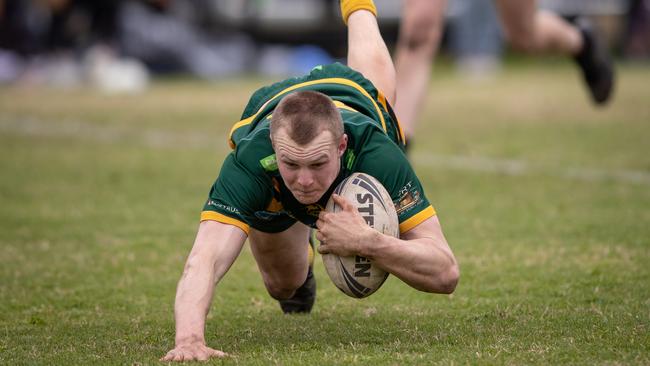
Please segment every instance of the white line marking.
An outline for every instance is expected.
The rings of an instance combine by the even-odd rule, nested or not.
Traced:
[[[103,125],[73,120],[49,121],[29,118],[14,120],[6,120],[0,119],[0,132],[28,136],[59,138],[67,138],[111,144],[121,142],[135,142],[147,147],[160,148],[204,148],[221,147],[228,149],[225,135],[212,136],[205,133],[179,132],[169,130],[108,125]]]
[[[496,159],[487,157],[475,156],[441,155],[420,153],[411,156],[411,160],[416,165],[432,168],[439,168],[473,172],[480,172],[500,174],[515,176],[535,174],[558,177],[565,179],[593,182],[610,181],[638,184],[650,184],[650,172],[633,170],[616,170],[589,168],[582,168],[570,167],[550,169],[532,164],[523,160]]]
[[[180,132],[158,129],[142,129],[119,126],[109,126],[71,120],[59,121],[45,121],[36,119],[0,120],[0,132],[30,136],[79,139],[110,144],[125,141],[130,141],[154,148],[206,148],[221,147],[220,150],[227,151],[225,135],[211,136],[202,133]],[[566,179],[592,182],[611,181],[626,183],[650,185],[650,172],[635,170],[619,170],[569,167],[549,169],[521,160],[499,159],[481,156],[447,155],[419,153],[409,157],[415,165],[431,168],[510,175],[514,176],[538,174]]]

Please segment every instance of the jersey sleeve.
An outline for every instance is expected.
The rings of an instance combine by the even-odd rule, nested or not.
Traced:
[[[201,214],[201,221],[212,220],[236,226],[248,234],[254,218],[254,213],[266,204],[272,194],[270,190],[270,183],[264,181],[265,177],[249,170],[245,165],[237,161],[234,151],[226,157],[217,179],[211,188],[208,199]]]
[[[369,136],[359,154],[354,170],[369,174],[379,180],[389,193],[395,206],[398,216],[400,233],[405,233],[432,216],[436,215],[436,211],[428,201],[420,181],[402,150],[383,133],[374,133]]]

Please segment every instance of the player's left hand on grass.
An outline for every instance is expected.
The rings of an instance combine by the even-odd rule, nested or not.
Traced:
[[[179,345],[168,352],[165,356],[160,359],[160,361],[175,361],[180,362],[194,360],[205,361],[213,357],[220,358],[229,356],[227,353],[213,349],[199,342],[194,342],[194,343]]]
[[[374,231],[365,221],[353,204],[345,198],[334,193],[332,196],[335,202],[343,210],[336,212],[321,211],[318,219],[316,223],[318,230],[315,237],[322,243],[318,249],[319,253],[324,254],[335,254],[339,256],[345,257],[359,254],[362,244],[367,242],[369,237]]]

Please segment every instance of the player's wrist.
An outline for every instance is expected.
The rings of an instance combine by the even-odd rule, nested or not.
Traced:
[[[341,0],[340,5],[343,22],[347,25],[349,16],[353,13],[359,10],[366,10],[377,16],[377,11],[373,0]]]
[[[175,339],[176,348],[177,347],[181,346],[198,345],[206,345],[205,340],[203,335],[196,334],[192,333],[194,334],[185,334],[177,335]]]
[[[368,226],[361,231],[357,243],[357,254],[363,257],[370,259],[374,258],[374,249],[379,242],[382,238],[382,234],[378,231]]]

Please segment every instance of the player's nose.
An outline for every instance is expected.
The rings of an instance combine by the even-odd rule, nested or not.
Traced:
[[[304,187],[308,187],[312,185],[314,180],[313,176],[309,170],[307,169],[301,169],[298,173],[297,179],[297,183],[301,186]]]

